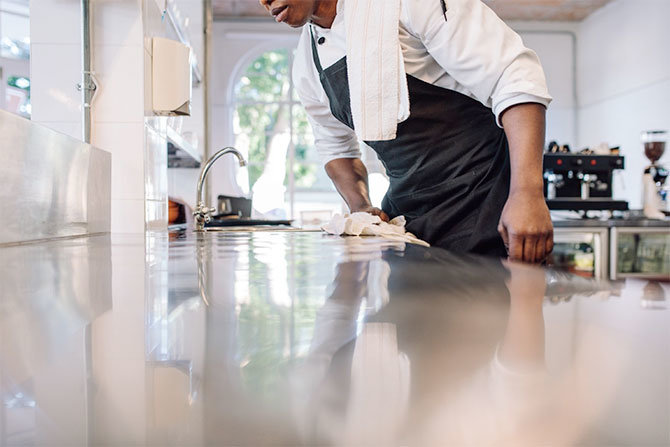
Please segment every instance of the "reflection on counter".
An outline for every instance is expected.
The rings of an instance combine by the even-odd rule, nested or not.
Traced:
[[[631,279],[617,283],[581,278],[565,273],[370,238],[341,238],[312,233],[174,233],[167,236],[93,238],[1,249],[0,272],[21,279],[17,286],[3,291],[0,351],[2,362],[2,445],[48,444],[77,445],[435,445],[541,445],[668,445],[667,421],[670,416],[670,396],[669,312],[665,306],[666,284]]]

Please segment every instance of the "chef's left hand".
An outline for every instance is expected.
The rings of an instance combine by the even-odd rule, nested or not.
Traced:
[[[553,249],[553,227],[547,206],[541,190],[540,192],[511,192],[505,205],[499,222],[498,229],[507,248],[510,260],[532,263],[539,263],[545,260]]]

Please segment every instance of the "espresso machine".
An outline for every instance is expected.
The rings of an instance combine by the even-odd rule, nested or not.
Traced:
[[[612,199],[612,180],[614,171],[624,169],[624,157],[617,154],[599,155],[586,151],[586,153],[552,152],[544,154],[544,190],[546,201],[550,210],[565,210],[582,212],[599,210],[610,211],[621,211],[628,210],[628,202]]]
[[[666,185],[666,181],[669,174],[668,170],[658,164],[659,160],[663,155],[668,137],[668,131],[647,131],[642,133],[641,138],[644,148],[645,156],[650,160],[651,165],[645,168],[643,178],[643,210],[645,217],[652,219],[664,219],[666,213],[670,214],[670,185]]]

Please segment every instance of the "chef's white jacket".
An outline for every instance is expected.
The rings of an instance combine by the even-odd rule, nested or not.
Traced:
[[[525,47],[519,35],[510,28],[489,8],[480,0],[445,0],[447,11],[444,15],[440,0],[401,0],[399,35],[407,74],[434,85],[453,90],[474,98],[493,110],[499,125],[502,112],[514,105],[524,103],[538,103],[547,107],[551,100],[542,66],[535,52]],[[354,131],[335,118],[331,113],[328,98],[322,87],[312,56],[310,25],[314,31],[321,63],[325,69],[346,55],[346,43],[343,8],[344,0],[338,0],[337,14],[330,30],[309,24],[303,28],[296,54],[293,71],[294,84],[299,97],[305,108],[313,130],[317,150],[324,163],[340,158],[360,158],[360,147]]]

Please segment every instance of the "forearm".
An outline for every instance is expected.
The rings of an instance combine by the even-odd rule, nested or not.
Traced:
[[[366,168],[360,159],[354,158],[342,158],[333,160],[325,165],[325,169],[340,194],[345,201],[352,212],[370,207],[371,205],[368,186],[368,174]]]
[[[553,249],[553,230],[550,214],[543,195],[542,161],[545,132],[545,107],[539,104],[529,103],[512,106],[503,113],[501,119],[509,144],[511,172],[510,190],[508,199],[503,209],[498,229],[507,247],[510,259],[531,262],[542,262]]]
[[[511,171],[510,195],[520,192],[543,195],[542,163],[546,121],[546,110],[543,105],[531,103],[512,106],[504,112],[501,119],[509,143]]]

